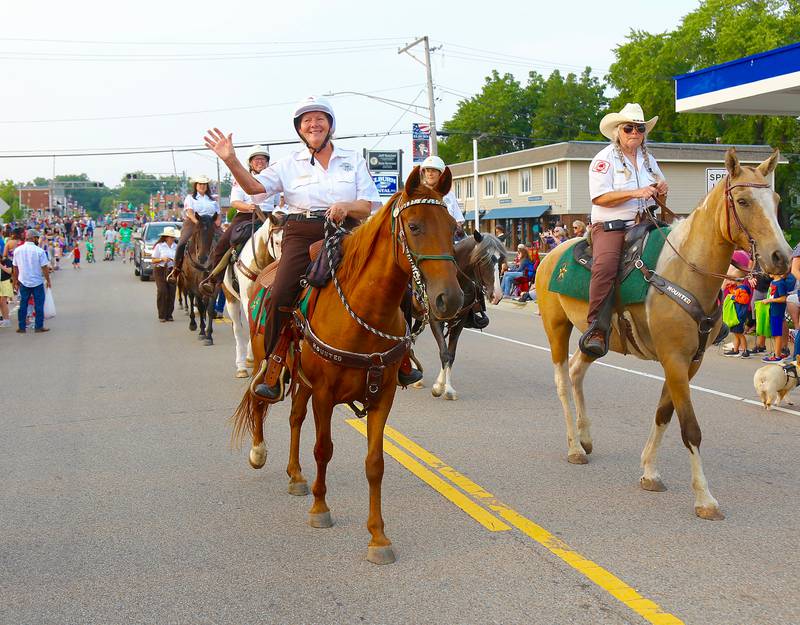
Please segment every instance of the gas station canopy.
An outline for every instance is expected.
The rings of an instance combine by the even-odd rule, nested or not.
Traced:
[[[676,112],[760,115],[781,115],[800,116],[800,42],[675,77]]]

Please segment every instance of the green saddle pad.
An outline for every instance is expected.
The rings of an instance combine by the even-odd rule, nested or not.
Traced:
[[[261,306],[262,299],[269,299],[271,292],[262,286],[250,302],[249,307],[249,313],[251,329],[252,334],[263,333],[267,317],[267,305]],[[308,289],[303,298],[297,304],[304,317],[307,317],[308,311],[308,307],[312,292],[312,289]]]
[[[589,300],[590,269],[576,261],[573,254],[573,245],[562,252],[550,280],[549,291],[585,301]],[[645,300],[649,286],[640,271],[632,270],[622,283],[620,289],[620,300],[622,305],[638,304]],[[665,241],[665,235],[669,233],[670,228],[652,230],[649,234],[641,258],[647,267],[654,270]]]

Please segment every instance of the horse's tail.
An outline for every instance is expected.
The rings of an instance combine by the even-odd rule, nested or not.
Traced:
[[[263,403],[256,398],[253,392],[253,387],[266,370],[266,361],[262,361],[260,368],[255,370],[240,402],[236,410],[230,418],[232,426],[231,439],[231,446],[236,449],[241,449],[242,442],[247,435],[253,435],[255,428],[259,425],[257,414],[261,408],[258,404]]]

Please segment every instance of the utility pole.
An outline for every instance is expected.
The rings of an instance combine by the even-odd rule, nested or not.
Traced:
[[[424,36],[398,50],[398,54],[406,53],[413,58],[426,67],[430,128],[430,146],[432,155],[438,155],[438,145],[436,129],[435,107],[430,54],[431,50],[428,36]],[[425,62],[421,61],[407,50],[421,43],[424,43],[424,48]],[[434,51],[439,48],[433,48]]]

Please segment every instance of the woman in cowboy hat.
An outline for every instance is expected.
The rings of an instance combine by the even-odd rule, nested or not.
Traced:
[[[194,232],[195,228],[198,223],[197,216],[215,216],[219,224],[220,209],[218,202],[212,198],[209,185],[210,180],[205,174],[192,179],[192,192],[188,194],[184,200],[184,220],[174,259],[174,267],[169,279],[172,283],[177,283],[177,277],[180,272],[186,245]]]
[[[238,183],[234,182],[231,191],[231,207],[237,211],[235,216],[228,226],[215,246],[211,257],[211,267],[217,267],[225,254],[231,246],[231,237],[238,224],[253,222],[253,214],[257,206],[265,216],[276,208],[279,194],[258,199],[263,200],[257,203],[252,195],[246,193]],[[257,144],[249,151],[247,160],[250,174],[256,176],[269,166],[270,160],[269,150]],[[224,271],[221,271],[200,286],[201,291],[210,296],[215,292],[217,287],[224,280]],[[256,216],[255,221],[256,228],[262,223],[260,218]]]
[[[600,132],[612,142],[597,154],[590,165],[591,235],[593,260],[589,295],[588,328],[579,341],[580,349],[589,356],[600,357],[606,354],[614,287],[626,230],[634,225],[636,219],[652,202],[656,195],[665,198],[668,186],[656,161],[648,152],[645,144],[646,136],[656,124],[658,116],[645,121],[641,105],[628,102],[620,112],[605,115],[600,123]]]
[[[151,256],[153,267],[153,275],[156,282],[157,292],[157,307],[160,322],[173,321],[172,315],[174,308],[176,286],[172,283],[167,281],[167,275],[174,265],[177,246],[175,242],[181,233],[172,226],[167,226],[163,231],[152,251]]]
[[[283,193],[286,201],[287,220],[284,229],[281,260],[267,305],[267,326],[265,330],[265,350],[270,355],[277,342],[282,325],[289,316],[285,310],[292,306],[300,290],[300,279],[310,262],[308,250],[311,244],[324,238],[324,224],[326,218],[340,224],[346,220],[352,224],[369,216],[371,211],[381,206],[380,196],[368,172],[365,159],[356,151],[344,149],[330,142],[336,128],[334,111],[325,98],[310,96],[299,103],[294,110],[293,121],[296,130],[305,146],[253,177],[238,160],[233,147],[232,136],[215,129],[205,137],[206,145],[222,159],[244,191],[250,195]],[[269,401],[280,397],[280,385],[268,386],[262,383],[255,388],[255,393]]]

